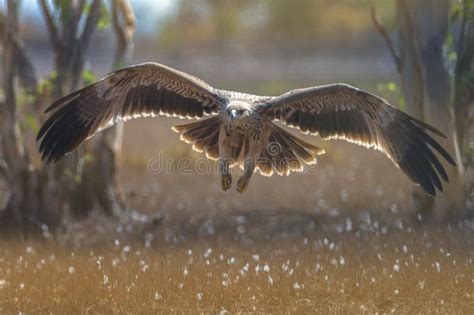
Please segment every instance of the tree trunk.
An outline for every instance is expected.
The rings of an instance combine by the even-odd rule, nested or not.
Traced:
[[[462,12],[460,30],[460,35],[458,40],[457,55],[457,60],[455,72],[455,99],[454,104],[456,123],[456,130],[464,168],[464,173],[465,189],[467,200],[467,205],[470,210],[474,210],[474,143],[472,142],[474,138],[474,27],[473,23],[474,9],[466,0],[462,2]]]
[[[22,202],[24,199],[24,193],[22,179],[26,170],[26,166],[24,162],[24,157],[25,151],[21,144],[19,133],[19,127],[17,121],[17,112],[15,88],[15,60],[15,42],[18,37],[18,2],[11,0],[7,1],[7,13],[4,27],[3,38],[3,54],[2,58],[3,72],[3,90],[5,95],[5,99],[2,110],[2,140],[3,158],[8,166],[8,172],[6,175],[6,179],[11,189],[5,209],[3,211],[3,218],[8,217],[20,222],[22,221]]]
[[[95,196],[96,201],[103,211],[107,214],[116,216],[121,215],[125,207],[124,202],[117,178],[117,158],[120,151],[123,134],[123,123],[120,122],[115,125],[105,130],[96,136],[91,140],[87,150],[94,157],[91,161],[85,165],[82,185],[81,190],[90,196]],[[112,66],[112,71],[125,66],[129,61],[133,47],[132,39],[135,31],[135,16],[127,0],[111,0],[112,4],[112,22],[116,37],[116,50],[114,60]]]
[[[125,208],[117,181],[117,153],[120,147],[122,130],[120,125],[100,134],[83,146],[83,150],[87,158],[80,157],[78,153],[68,156],[51,171],[52,191],[59,201],[58,206],[68,213],[67,217],[79,218],[87,216],[90,210],[98,208],[111,215],[120,214]],[[48,27],[51,41],[55,54],[56,68],[58,75],[56,82],[56,90],[55,100],[78,88],[81,81],[86,52],[100,16],[102,0],[92,0],[88,13],[83,19],[85,1],[69,3],[67,9],[71,11],[62,20],[60,25],[54,21],[46,0],[39,0]],[[114,67],[119,63],[126,64],[125,56],[132,47],[131,43],[134,32],[135,18],[127,0],[112,0],[113,27],[118,37],[118,42]],[[82,32],[80,32],[80,20],[85,20]]]
[[[5,203],[4,208],[0,214],[2,224],[6,227],[21,226],[38,223],[34,218],[41,207],[43,194],[43,175],[31,167],[27,151],[25,150],[19,129],[15,86],[17,74],[24,87],[34,90],[36,85],[35,73],[31,63],[24,52],[19,37],[18,14],[19,1],[9,0],[7,4],[8,10],[3,27],[3,54],[2,58],[3,72],[3,88],[5,95],[5,100],[1,103],[2,108],[0,117],[2,129],[1,138],[2,159],[0,163],[1,173],[9,186],[9,194]]]
[[[8,14],[1,17],[1,26],[3,33],[3,84],[5,99],[0,105],[1,134],[0,175],[6,180],[10,192],[5,209],[0,212],[0,218],[3,224],[8,225],[12,222],[23,225],[27,223],[56,225],[61,221],[79,213],[83,216],[89,209],[98,208],[109,214],[116,214],[124,208],[116,177],[116,154],[120,148],[121,136],[121,127],[109,130],[89,145],[91,149],[86,148],[86,154],[91,156],[91,161],[80,157],[78,153],[72,154],[56,165],[37,169],[31,164],[20,133],[15,94],[15,78],[18,77],[25,88],[31,91],[36,91],[36,76],[32,65],[23,50],[18,33],[18,0],[8,0]],[[46,22],[55,57],[55,72],[57,76],[54,82],[53,94],[47,104],[78,88],[82,78],[86,52],[100,16],[102,0],[92,0],[86,11],[86,0],[54,3],[62,16],[53,16],[47,0],[38,0]],[[113,0],[114,28],[118,37],[117,51],[114,66],[126,63],[126,58],[131,50],[135,24],[134,14],[126,0]],[[42,103],[36,100],[35,104]]]
[[[403,92],[408,113],[435,126],[448,136],[449,140],[439,139],[442,144],[455,159],[459,167],[455,168],[447,166],[450,183],[445,186],[445,192],[441,194],[434,200],[426,195],[419,189],[415,189],[413,194],[415,206],[427,216],[431,212],[439,219],[444,218],[448,212],[457,216],[464,207],[463,201],[464,197],[462,191],[462,167],[454,123],[454,115],[452,107],[452,90],[447,67],[444,59],[443,50],[446,40],[448,28],[448,21],[450,4],[449,0],[397,0],[397,17],[399,26],[400,48],[400,72]]]

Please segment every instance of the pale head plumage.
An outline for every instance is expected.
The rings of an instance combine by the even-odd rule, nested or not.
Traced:
[[[228,121],[238,122],[236,121],[250,117],[253,113],[253,109],[252,104],[244,100],[230,100],[226,106],[225,105],[224,116]]]

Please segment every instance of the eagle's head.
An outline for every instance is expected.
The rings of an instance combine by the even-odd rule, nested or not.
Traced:
[[[244,118],[249,117],[252,113],[253,111],[250,103],[240,100],[236,100],[229,102],[230,103],[226,106],[226,110],[225,114],[227,119],[234,122]]]

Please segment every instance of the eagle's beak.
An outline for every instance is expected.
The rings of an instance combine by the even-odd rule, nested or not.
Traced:
[[[230,111],[230,114],[231,120],[235,120],[237,117],[237,111],[234,109]]]

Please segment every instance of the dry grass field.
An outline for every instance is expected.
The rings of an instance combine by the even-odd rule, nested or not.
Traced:
[[[111,314],[138,313],[198,313],[211,314],[223,312],[290,313],[472,313],[474,306],[474,224],[467,221],[456,226],[411,226],[400,222],[392,226],[382,225],[371,218],[338,220],[321,218],[316,227],[309,218],[302,218],[291,228],[279,226],[281,232],[271,235],[264,233],[253,233],[255,228],[244,216],[239,216],[236,229],[209,236],[177,239],[150,232],[143,233],[123,232],[114,237],[105,232],[107,224],[86,233],[105,234],[99,242],[87,243],[62,236],[40,241],[0,241],[0,313]],[[258,224],[260,230],[270,230],[280,223],[269,220]],[[119,231],[127,230],[126,226],[120,226]],[[92,228],[81,226],[82,231]]]

